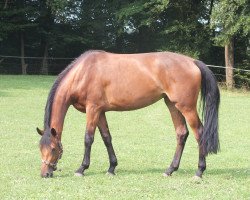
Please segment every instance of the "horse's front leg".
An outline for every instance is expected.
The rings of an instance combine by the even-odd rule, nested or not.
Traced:
[[[100,113],[98,110],[96,105],[89,105],[91,106],[87,106],[86,113],[87,122],[85,136],[85,146],[84,157],[81,165],[77,171],[76,169],[75,175],[80,176],[84,175],[84,171],[89,168],[90,163],[90,159],[91,147],[94,141],[94,137],[95,131],[99,118]]]

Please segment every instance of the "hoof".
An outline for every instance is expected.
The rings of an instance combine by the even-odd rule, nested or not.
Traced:
[[[76,172],[75,171],[75,176],[81,177],[85,175],[84,174]]]
[[[163,176],[166,177],[171,177],[171,174],[163,173]]]
[[[198,184],[202,182],[202,178],[196,175],[193,177],[193,181]]]
[[[116,174],[111,172],[107,172],[106,175],[112,177],[116,175]]]

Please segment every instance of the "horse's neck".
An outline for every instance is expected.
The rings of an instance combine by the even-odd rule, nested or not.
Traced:
[[[50,126],[55,129],[57,133],[60,140],[61,140],[61,135],[63,130],[64,120],[68,109],[70,105],[69,101],[69,97],[67,97],[67,92],[66,92],[61,89],[62,90],[57,91],[57,94],[61,94],[59,95],[55,95],[52,107],[51,117],[51,121]]]

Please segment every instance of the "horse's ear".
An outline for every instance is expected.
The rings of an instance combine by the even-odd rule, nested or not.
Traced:
[[[43,136],[44,132],[44,131],[41,130],[37,127],[36,129],[39,135]]]
[[[55,129],[53,128],[51,128],[51,133],[55,138],[57,134],[57,133]]]

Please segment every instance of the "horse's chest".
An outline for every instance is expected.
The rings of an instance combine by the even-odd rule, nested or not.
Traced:
[[[84,112],[85,114],[86,110],[85,106],[79,103],[75,103],[73,104],[74,108],[76,108],[78,111],[83,112]]]

